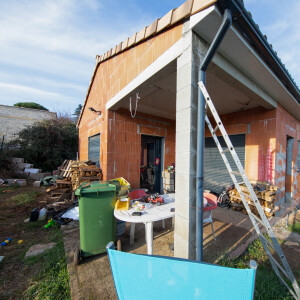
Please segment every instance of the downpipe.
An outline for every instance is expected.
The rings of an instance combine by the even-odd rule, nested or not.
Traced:
[[[197,162],[196,185],[196,261],[203,261],[203,196],[204,188],[203,190],[204,170],[204,159],[205,137],[205,100],[203,94],[198,86],[198,102],[197,125]],[[226,9],[223,16],[223,20],[221,25],[205,56],[199,70],[199,76],[198,74],[199,81],[202,81],[206,86],[206,70],[217,50],[232,23],[232,16],[230,10]]]

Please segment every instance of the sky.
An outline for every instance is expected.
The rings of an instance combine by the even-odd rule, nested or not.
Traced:
[[[12,105],[18,102],[37,102],[52,111],[64,114],[72,114],[79,104],[83,104],[95,65],[95,58],[97,54],[102,54],[151,23],[156,19],[165,15],[168,11],[181,5],[185,0],[116,0],[110,1],[94,0],[0,0],[0,104]],[[300,85],[300,0],[291,0],[284,2],[277,0],[244,0],[246,9],[250,11],[254,20],[259,25],[262,32],[268,36],[268,40],[272,45],[298,85]]]

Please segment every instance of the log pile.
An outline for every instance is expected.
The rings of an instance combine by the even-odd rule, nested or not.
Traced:
[[[74,192],[78,187],[81,183],[86,182],[97,181],[101,181],[103,177],[101,169],[96,166],[93,162],[89,161],[79,161],[65,160],[60,169],[59,178],[62,178],[56,180],[55,185],[50,187],[46,190],[47,196],[48,209],[53,209],[57,212],[66,208],[72,205],[74,198]]]
[[[70,166],[70,178],[72,185],[72,190],[74,191],[78,188],[81,183],[86,182],[98,181],[102,181],[103,177],[102,170],[95,165],[91,165],[86,163],[87,162],[78,162],[74,161]]]
[[[265,212],[266,216],[269,217],[273,216],[276,210],[274,204],[276,196],[277,191],[278,187],[262,182],[257,181],[252,183],[253,188],[262,207]],[[246,214],[247,213],[237,189],[233,189],[229,191],[232,211],[233,210],[241,211]],[[253,202],[250,197],[249,192],[245,185],[241,185],[241,190],[245,195],[249,195],[249,197],[245,197],[247,201],[252,212],[258,216],[259,216],[258,212]]]

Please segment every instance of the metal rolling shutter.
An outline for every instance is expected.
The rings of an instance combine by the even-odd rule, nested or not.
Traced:
[[[233,183],[215,143],[212,137],[210,137],[205,139],[204,166],[204,189],[212,191],[217,193],[221,193],[226,188],[233,184]],[[245,134],[241,134],[237,135],[231,135],[229,136],[243,166],[245,166]],[[228,160],[234,171],[238,171],[229,152],[225,152],[226,156]],[[223,137],[218,137],[220,143],[224,150],[227,148]],[[242,180],[240,176],[237,176],[237,179],[240,183]]]
[[[88,159],[94,162],[95,162],[98,167],[100,166],[100,134],[98,134],[88,138]]]

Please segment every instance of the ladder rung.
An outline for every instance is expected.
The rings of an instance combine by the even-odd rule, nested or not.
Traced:
[[[290,279],[286,271],[278,262],[271,254],[269,257],[276,265],[287,278]]]
[[[259,234],[262,239],[277,253],[276,249],[275,249],[273,244],[261,234]]]
[[[223,154],[231,150],[228,149],[228,148],[224,150],[223,149],[221,153]]]
[[[229,173],[236,175],[242,176],[242,174],[238,171],[232,171]]]
[[[219,129],[219,125],[218,125],[213,129],[213,133],[217,133],[215,132]]]
[[[256,216],[256,215],[251,212],[252,213],[247,213],[256,219],[259,223],[265,227],[266,227],[266,226],[263,221]]]

